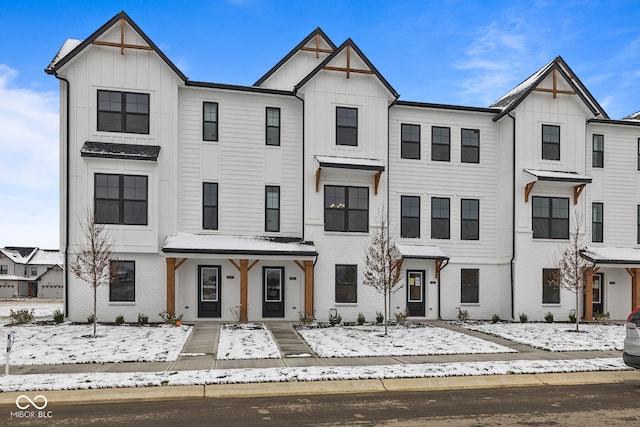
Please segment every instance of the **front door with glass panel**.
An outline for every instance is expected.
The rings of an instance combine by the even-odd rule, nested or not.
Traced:
[[[593,276],[593,292],[592,294],[593,298],[592,302],[593,306],[593,314],[600,313],[600,314],[604,313],[603,286],[603,274],[600,273]]]
[[[407,292],[407,308],[409,316],[416,316],[421,317],[425,316],[425,285],[424,280],[425,274],[424,270],[407,270],[406,277],[407,282],[406,286]]]
[[[220,266],[198,266],[198,317],[203,318],[217,318],[221,317],[221,289],[220,285],[221,271]]]
[[[285,314],[284,306],[285,302],[284,271],[284,267],[263,267],[263,317],[268,318],[283,318]]]

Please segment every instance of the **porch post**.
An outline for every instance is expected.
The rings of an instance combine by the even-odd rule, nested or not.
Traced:
[[[593,274],[594,272],[592,268],[586,269],[585,286],[584,310],[584,315],[583,319],[587,321],[593,320]]]
[[[304,261],[305,283],[305,308],[304,315],[314,315],[314,270],[313,261],[309,260]]]
[[[175,314],[175,269],[176,271],[175,263],[176,259],[172,257],[167,257],[166,260],[166,311],[171,314]]]
[[[248,259],[240,259],[240,322],[244,323],[248,322],[248,263]]]

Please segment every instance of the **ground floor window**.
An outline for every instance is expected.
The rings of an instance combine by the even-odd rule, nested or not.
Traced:
[[[339,264],[335,266],[335,303],[357,303],[357,265],[343,265]]]
[[[556,304],[560,303],[560,299],[559,276],[559,269],[543,269],[542,278],[542,304]]]
[[[110,264],[111,273],[110,284],[110,302],[135,302],[135,261],[111,261]]]
[[[479,303],[479,269],[461,269],[461,303]]]

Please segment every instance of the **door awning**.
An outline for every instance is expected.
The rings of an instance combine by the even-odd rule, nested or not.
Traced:
[[[592,178],[575,172],[554,171],[550,171],[534,169],[524,169],[524,172],[536,178],[534,180],[529,182],[525,185],[524,192],[524,200],[527,204],[531,192],[536,183],[540,181],[550,182],[567,183],[573,186],[574,194],[574,204],[578,204],[578,199],[587,183],[588,184],[592,182]]]
[[[314,157],[318,164],[316,171],[316,192],[318,192],[322,168],[346,169],[364,171],[374,172],[374,194],[378,194],[378,187],[382,172],[384,172],[385,168],[384,162],[378,159],[356,158],[348,157],[328,156],[316,155]]]
[[[450,258],[443,252],[439,246],[429,245],[418,245],[396,244],[396,248],[397,248],[402,258],[415,259],[423,259],[446,260]]]
[[[604,247],[589,247],[586,249],[581,251],[580,253],[582,257],[595,265],[605,265],[614,266],[622,268],[625,267],[636,268],[640,266],[640,249],[634,248]]]

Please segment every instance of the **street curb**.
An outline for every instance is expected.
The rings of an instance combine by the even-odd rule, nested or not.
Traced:
[[[39,395],[44,396],[49,404],[54,403],[66,404],[71,403],[109,402],[141,400],[220,398],[235,398],[329,394],[368,393],[410,391],[433,391],[488,388],[545,386],[549,385],[564,386],[587,384],[621,383],[627,381],[640,381],[640,370],[632,371],[587,372],[498,375],[447,377],[347,380],[325,381],[225,384],[177,386],[129,387],[100,389],[47,391],[7,392],[0,394],[0,405],[15,405],[17,397],[24,395],[32,399]]]

